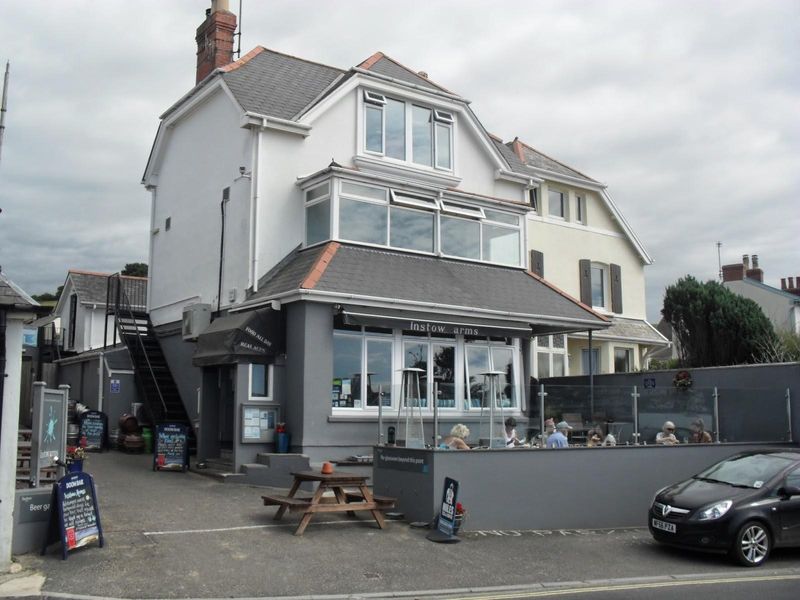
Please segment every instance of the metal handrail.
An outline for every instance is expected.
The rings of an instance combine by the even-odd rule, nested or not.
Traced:
[[[152,380],[154,384],[162,406],[164,418],[166,418],[168,412],[164,398],[147,352],[136,324],[136,318],[133,313],[127,294],[123,288],[120,272],[109,276],[109,286],[107,290],[107,300],[108,298],[112,279],[116,280],[116,284],[115,315],[120,314],[120,308],[124,308],[127,312],[129,317],[133,322],[136,329],[136,336],[147,364],[148,369]],[[115,334],[120,324],[116,323]]]

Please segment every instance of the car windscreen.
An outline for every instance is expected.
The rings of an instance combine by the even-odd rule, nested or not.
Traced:
[[[733,457],[716,464],[695,476],[696,479],[711,480],[736,486],[744,486],[754,488],[759,488],[774,477],[783,469],[794,462],[789,458],[775,454],[753,454]]]

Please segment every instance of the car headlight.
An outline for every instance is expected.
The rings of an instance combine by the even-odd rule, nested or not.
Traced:
[[[698,518],[700,520],[713,520],[718,519],[728,512],[733,503],[731,500],[724,500],[713,505],[705,509],[699,513]]]

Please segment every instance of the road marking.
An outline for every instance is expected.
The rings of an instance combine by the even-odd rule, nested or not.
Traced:
[[[153,536],[176,535],[206,533],[214,533],[234,531],[258,529],[284,528],[289,527],[297,528],[297,523],[286,522],[288,523],[258,525],[244,526],[238,526],[223,528],[195,529],[162,531],[146,532],[141,532],[146,536]],[[340,521],[333,521],[311,522],[308,526],[334,525],[349,523],[351,524],[357,521],[349,520],[342,520]]]
[[[698,580],[680,580],[661,582],[623,584],[572,588],[540,590],[534,591],[487,595],[453,596],[448,596],[446,600],[508,600],[522,598],[531,598],[589,593],[674,587],[693,585],[707,585],[733,583],[790,580],[800,580],[800,575],[773,575],[769,576],[736,577]]]

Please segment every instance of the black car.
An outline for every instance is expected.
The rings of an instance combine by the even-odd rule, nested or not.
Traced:
[[[800,451],[788,450],[744,452],[724,460],[689,479],[657,491],[650,509],[648,521],[650,532],[657,541],[679,546],[709,551],[728,552],[733,559],[745,566],[759,566],[765,562],[774,546],[800,546]]]

